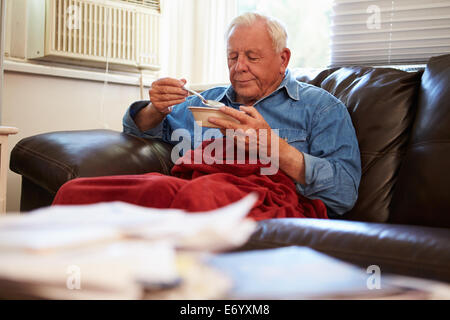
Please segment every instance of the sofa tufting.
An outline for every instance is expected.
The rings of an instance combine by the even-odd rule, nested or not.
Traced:
[[[346,67],[326,69],[313,73],[296,71],[297,79],[323,88],[341,100],[347,107],[355,127],[361,152],[362,174],[358,200],[353,209],[338,219],[327,220],[311,219],[272,219],[259,222],[258,228],[246,244],[237,250],[248,250],[296,245],[309,247],[360,266],[378,265],[382,272],[427,278],[450,282],[450,59],[450,54],[431,58],[424,69],[409,72],[391,68],[359,67]],[[22,139],[11,152],[10,169],[22,176],[21,211],[27,211],[49,205],[60,186],[70,179],[81,177],[159,172],[170,175],[172,146],[157,139],[145,139],[109,130],[83,130],[46,133]]]

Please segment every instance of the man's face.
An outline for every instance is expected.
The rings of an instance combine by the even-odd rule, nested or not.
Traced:
[[[238,26],[233,29],[228,39],[227,53],[228,57],[228,64],[230,79],[232,85],[237,95],[237,102],[248,105],[252,105],[258,100],[274,91],[279,85],[283,79],[290,57],[290,51],[286,48],[279,53],[275,51],[272,40],[264,22],[260,21],[250,27],[244,26]]]

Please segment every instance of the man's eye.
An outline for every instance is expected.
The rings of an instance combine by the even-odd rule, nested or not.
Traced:
[[[229,56],[228,59],[231,60],[237,60],[237,56]]]
[[[259,60],[259,57],[249,57],[250,62],[251,61],[255,61]]]

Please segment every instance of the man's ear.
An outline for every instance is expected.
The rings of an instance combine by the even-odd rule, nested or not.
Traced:
[[[280,67],[280,71],[283,75],[288,65],[290,60],[291,54],[291,53],[290,49],[286,48],[284,48],[281,52],[280,54],[282,62]]]

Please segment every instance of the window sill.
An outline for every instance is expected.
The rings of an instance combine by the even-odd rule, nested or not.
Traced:
[[[41,64],[18,59],[4,58],[4,72],[14,72],[32,74],[36,74],[57,77],[76,79],[93,81],[104,82],[137,86],[141,86],[140,73],[121,73],[110,71],[107,74],[106,72],[95,71],[95,69],[81,68],[65,65]],[[143,86],[150,86],[152,82],[156,79],[156,75],[143,74]]]
[[[140,87],[140,73],[120,73],[116,71],[101,72],[100,69],[92,69],[69,65],[63,65],[46,63],[32,62],[26,60],[10,58],[4,58],[4,72],[15,72],[29,74],[34,74],[66,78],[103,82],[130,85]],[[218,83],[208,84],[204,83],[202,84],[192,84],[190,87],[194,90],[201,92],[217,86],[227,86],[230,84],[222,83]],[[143,86],[150,87],[151,83],[158,78],[158,74],[156,72],[152,74],[143,74]]]

